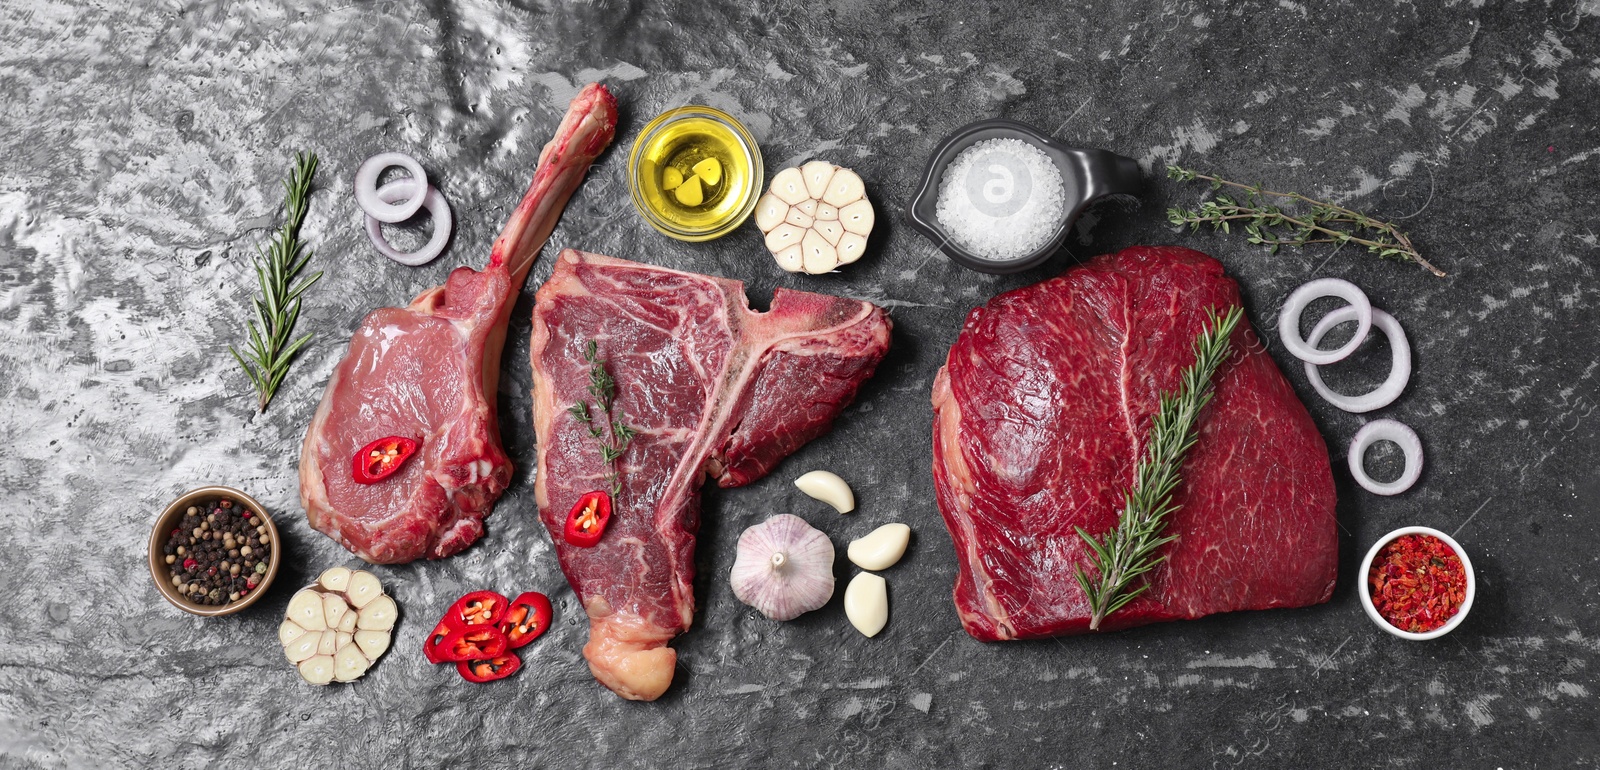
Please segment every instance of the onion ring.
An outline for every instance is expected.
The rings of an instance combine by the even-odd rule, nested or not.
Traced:
[[[1392,355],[1391,371],[1387,379],[1375,390],[1361,396],[1347,396],[1335,392],[1324,383],[1317,365],[1305,363],[1305,370],[1310,383],[1317,393],[1334,406],[1351,413],[1365,413],[1387,406],[1395,401],[1404,390],[1411,374],[1412,358],[1406,335],[1396,319],[1385,311],[1371,309],[1371,323],[1388,338]],[[1309,343],[1314,346],[1333,327],[1354,319],[1359,309],[1353,306],[1345,306],[1332,311],[1322,318],[1310,334]]]
[[[1349,451],[1348,458],[1351,474],[1359,485],[1368,491],[1379,495],[1392,496],[1408,490],[1420,478],[1423,462],[1422,444],[1416,432],[1407,425],[1391,419],[1379,419],[1368,423],[1358,430],[1353,439]],[[1364,458],[1366,451],[1377,442],[1386,440],[1395,443],[1402,451],[1405,457],[1404,470],[1399,478],[1391,482],[1380,482],[1371,478],[1365,471]]]
[[[1308,282],[1291,293],[1280,312],[1278,324],[1280,339],[1290,354],[1309,364],[1325,365],[1342,360],[1354,352],[1370,332],[1372,307],[1364,292],[1352,282],[1334,278],[1324,278]],[[1352,338],[1340,348],[1330,351],[1317,349],[1315,341],[1302,340],[1298,331],[1302,313],[1311,302],[1325,296],[1332,296],[1346,300],[1355,311],[1358,328]]]
[[[407,266],[420,266],[438,257],[443,251],[450,236],[453,222],[451,211],[442,194],[430,185],[423,196],[413,196],[423,201],[422,206],[432,215],[433,233],[427,244],[417,251],[409,254],[400,252],[393,248],[383,236],[380,221],[370,216],[365,217],[367,233],[375,248],[385,256],[394,261]],[[376,191],[377,198],[386,202],[411,195],[412,179],[401,179],[388,183]]]
[[[354,183],[354,195],[357,204],[368,217],[384,223],[396,223],[404,221],[418,213],[424,206],[424,195],[414,192],[420,190],[424,192],[427,185],[427,176],[421,165],[410,156],[397,152],[389,152],[370,157],[358,168]],[[410,172],[410,178],[396,181],[404,183],[403,192],[409,193],[405,196],[395,195],[391,198],[385,198],[378,193],[378,179],[381,172],[392,166],[399,166]],[[384,187],[393,187],[397,182],[392,182]],[[403,201],[396,206],[395,201]]]

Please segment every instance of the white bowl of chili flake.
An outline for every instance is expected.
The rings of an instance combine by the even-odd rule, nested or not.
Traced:
[[[1420,641],[1437,638],[1455,629],[1469,613],[1475,597],[1475,573],[1465,550],[1449,535],[1428,527],[1413,526],[1395,530],[1380,538],[1367,553],[1361,567],[1359,592],[1364,611],[1380,628],[1402,639]]]

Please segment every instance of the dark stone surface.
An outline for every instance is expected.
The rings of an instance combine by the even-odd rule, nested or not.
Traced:
[[[1596,353],[1600,94],[1600,5],[1588,0],[1483,7],[1484,2],[1092,2],[1045,11],[1023,3],[444,3],[81,3],[18,0],[0,7],[0,471],[10,520],[0,539],[0,766],[670,767],[1567,767],[1599,764],[1600,628],[1594,464],[1600,456]],[[521,470],[479,545],[450,560],[377,570],[403,609],[394,649],[357,685],[310,688],[284,662],[273,632],[293,587],[350,555],[307,527],[295,499],[298,445],[326,378],[365,311],[405,301],[461,264],[480,266],[576,83],[604,77],[624,103],[620,139],[573,201],[550,243],[745,279],[760,304],[776,284],[872,299],[893,309],[896,348],[837,428],[752,487],[706,495],[697,627],[678,641],[682,666],[670,694],[655,704],[625,703],[593,683],[578,654],[587,629],[533,512],[531,479]],[[1049,276],[1080,258],[1134,243],[1178,243],[1216,254],[1241,282],[1255,325],[1269,328],[1286,293],[1315,274],[1351,278],[1406,325],[1418,362],[1405,397],[1379,414],[1414,425],[1429,450],[1420,487],[1388,500],[1361,492],[1336,460],[1343,571],[1331,603],[1308,609],[1241,614],[1090,638],[983,646],[961,633],[949,597],[955,566],[928,479],[929,384],[966,311],[998,292]],[[957,269],[897,220],[932,145],[954,126],[988,115],[1024,119],[1070,142],[1120,151],[1156,170],[1169,161],[1329,197],[1403,221],[1448,279],[1347,249],[1265,254],[1235,237],[1173,231],[1162,212],[1204,192],[1156,179],[1141,201],[1096,208],[1049,267],[1003,279]],[[770,170],[817,155],[858,169],[881,215],[867,258],[835,276],[780,274],[750,225],[712,244],[682,244],[655,234],[631,210],[622,171],[633,134],[659,111],[695,101],[738,114],[761,140]],[[738,604],[725,584],[736,536],[749,523],[785,510],[803,515],[843,544],[883,522],[902,519],[916,531],[909,557],[889,572],[893,618],[871,641],[848,627],[838,601],[793,623],[774,625]],[[175,493],[210,482],[241,486],[275,510],[291,561],[267,600],[243,616],[202,621],[160,601],[142,561],[150,519]],[[317,337],[262,417],[225,346],[239,342],[253,284],[248,261],[277,215],[279,184],[294,149],[316,150],[325,162],[306,228],[326,277],[309,295],[302,325]],[[1354,590],[1358,558],[1381,533],[1413,523],[1455,532],[1479,568],[1479,604],[1458,632],[1430,644],[1397,641],[1363,617]],[[423,635],[453,596],[477,587],[550,592],[559,618],[512,681],[473,687],[418,654]],[[384,149],[411,152],[452,202],[459,226],[447,256],[419,270],[383,261],[367,246],[349,188],[358,161]],[[527,359],[529,297],[549,271],[548,249],[518,307],[500,393],[508,451],[524,470],[533,463]],[[794,491],[788,481],[810,467],[837,468],[855,484],[861,510],[842,518]],[[1327,406],[1270,338],[1269,342],[1339,458],[1362,419]],[[1350,390],[1381,379],[1387,355],[1379,344],[1329,375]]]

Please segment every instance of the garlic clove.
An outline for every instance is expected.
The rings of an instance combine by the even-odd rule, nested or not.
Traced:
[[[305,629],[292,621],[286,619],[281,623],[278,632],[281,645],[287,646],[308,633]]]
[[[851,542],[846,550],[850,561],[863,569],[877,571],[887,569],[895,564],[903,557],[909,542],[911,531],[908,525],[901,523],[892,523],[881,526],[870,533]]]
[[[833,563],[835,554],[831,540],[799,517],[788,514],[779,514],[745,530],[738,541],[736,561],[730,575],[730,583],[737,598],[773,620],[785,621],[826,605],[834,591]]]
[[[326,590],[336,592],[344,592],[347,588],[352,571],[344,567],[334,567],[324,571],[319,577],[317,582]]]
[[[836,246],[840,264],[849,264],[859,259],[864,252],[866,241],[865,237],[854,233],[846,233],[840,237],[840,241]]]
[[[285,616],[307,631],[323,631],[327,626],[321,592],[307,588],[298,592],[291,598]]]
[[[380,631],[358,630],[353,635],[353,639],[362,652],[368,659],[375,661],[385,653],[391,642],[391,633],[387,631]]]
[[[775,227],[765,238],[765,244],[769,250],[775,254],[791,246],[796,246],[800,244],[807,230],[788,223],[783,223]]]
[[[336,632],[335,643],[335,651],[342,650],[353,642],[353,634],[345,632]]]
[[[794,483],[799,490],[813,498],[826,503],[833,507],[841,514],[854,510],[855,504],[853,493],[847,483],[837,475],[825,470],[815,470],[798,477]]]
[[[337,628],[351,611],[349,606],[342,596],[335,594],[328,593],[322,595],[323,610],[326,624],[328,628]]]
[[[284,646],[285,655],[291,663],[298,663],[315,656],[318,652],[322,635],[321,633],[307,633]]]
[[[339,650],[333,658],[333,673],[332,678],[340,682],[349,682],[359,678],[366,673],[371,664],[370,660],[366,657],[361,648],[355,645],[349,645]]]
[[[704,184],[714,186],[718,184],[722,176],[722,166],[716,158],[706,158],[693,165],[692,169],[699,178],[703,180]]]
[[[860,235],[865,236],[870,233],[875,223],[875,213],[869,199],[863,198],[839,209],[839,221],[844,230]]]
[[[352,610],[345,613],[337,626],[337,630],[344,633],[354,633],[358,619],[357,612]]]
[[[663,170],[662,187],[663,191],[670,191],[675,189],[683,184],[684,180],[682,172],[675,167],[668,166]]]
[[[299,662],[299,670],[303,679],[309,683],[316,685],[326,685],[332,681],[335,668],[335,658],[327,655],[317,655]]]
[[[798,169],[789,168],[777,173],[771,183],[770,191],[785,203],[792,206],[801,202],[809,197],[802,174]]]
[[[845,232],[840,221],[817,221],[813,227],[813,232],[820,234],[830,245],[837,246]]]
[[[803,250],[800,244],[796,244],[774,254],[779,266],[790,272],[799,272],[803,270]]]
[[[759,198],[755,212],[755,219],[758,229],[767,234],[776,226],[784,221],[789,211],[789,206],[769,192]]]
[[[700,176],[691,176],[681,185],[672,192],[679,203],[685,206],[693,207],[701,205],[704,201],[704,193]]]
[[[376,576],[369,572],[359,570],[352,572],[345,592],[346,598],[351,606],[358,610],[362,609],[370,602],[382,595],[381,583]]]
[[[333,630],[324,630],[320,635],[317,647],[317,654],[322,655],[333,655],[337,650],[337,632]]]
[[[807,228],[811,227],[814,221],[812,217],[803,211],[801,206],[795,206],[790,208],[789,212],[784,221],[800,228]]]
[[[397,606],[391,598],[385,595],[380,595],[377,599],[369,603],[358,612],[357,629],[364,630],[387,631],[393,627],[397,616]]]
[[[855,172],[845,168],[840,168],[829,181],[827,190],[822,197],[822,201],[841,209],[841,215],[845,206],[863,198],[864,194],[864,182]]]
[[[885,627],[888,617],[888,601],[886,581],[880,576],[865,571],[856,575],[845,589],[844,606],[847,617],[855,628],[867,637],[874,637]]]
[[[814,160],[800,167],[808,197],[815,199],[821,199],[827,190],[830,182],[839,168],[828,162],[820,160]]]
[[[837,251],[817,230],[813,229],[806,232],[801,244],[805,271],[811,274],[819,274],[832,271],[838,265]]]
[[[816,220],[823,221],[837,221],[840,217],[840,212],[838,208],[821,202],[817,207],[814,216]]]
[[[812,199],[808,199],[798,204],[793,207],[809,217],[815,217],[819,204],[818,200]]]

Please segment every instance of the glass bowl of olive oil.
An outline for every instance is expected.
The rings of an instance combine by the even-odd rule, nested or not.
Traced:
[[[646,221],[663,234],[685,241],[706,241],[729,233],[752,213],[764,173],[761,154],[753,137],[735,117],[708,106],[688,106],[664,112],[646,125],[631,149],[629,179],[632,202]]]

